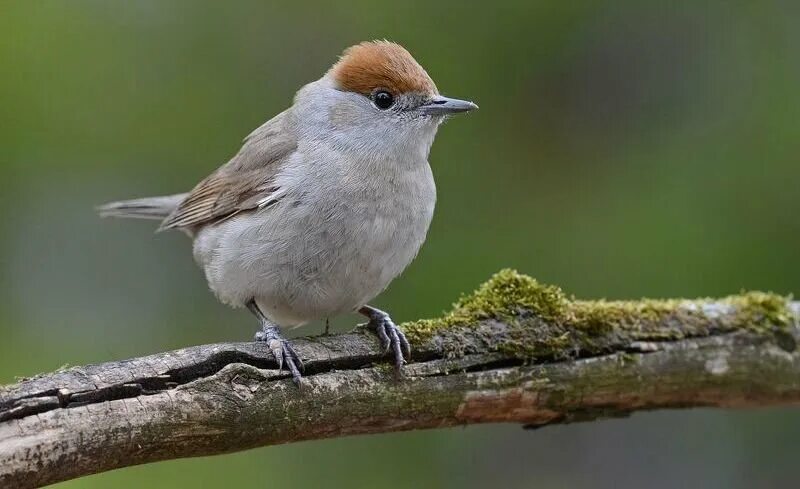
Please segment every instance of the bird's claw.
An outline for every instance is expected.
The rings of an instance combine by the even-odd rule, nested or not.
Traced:
[[[402,365],[411,358],[411,349],[410,344],[402,330],[398,328],[389,315],[381,311],[376,311],[370,319],[368,326],[375,331],[378,337],[384,353],[392,351],[394,358],[394,363],[396,374],[400,377]]]
[[[260,342],[265,342],[276,360],[279,370],[282,374],[284,363],[291,374],[293,382],[299,387],[301,384],[302,374],[299,372],[305,368],[302,361],[292,346],[287,340],[283,339],[276,328],[270,327],[262,329],[255,334],[255,341]]]

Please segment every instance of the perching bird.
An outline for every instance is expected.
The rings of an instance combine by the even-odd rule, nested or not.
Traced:
[[[280,367],[285,363],[299,386],[301,361],[279,330],[353,311],[366,315],[385,349],[392,348],[397,372],[410,352],[410,344],[388,314],[367,304],[411,263],[425,239],[433,214],[437,191],[427,157],[438,127],[448,115],[478,108],[474,103],[441,96],[429,75],[402,46],[386,41],[371,41],[350,47],[320,79],[304,86],[296,94],[293,105],[252,132],[232,159],[203,180],[189,193],[109,203],[98,208],[102,216],[162,219],[159,230],[180,229],[193,238],[194,258],[204,271],[210,288],[222,302],[235,307],[247,306],[261,324],[255,340],[267,342]]]

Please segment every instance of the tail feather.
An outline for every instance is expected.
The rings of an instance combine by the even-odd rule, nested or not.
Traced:
[[[100,217],[131,218],[162,220],[172,213],[185,198],[189,194],[183,194],[143,198],[109,203],[96,207]]]

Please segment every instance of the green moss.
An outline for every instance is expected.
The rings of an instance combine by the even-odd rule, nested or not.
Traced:
[[[789,307],[790,297],[781,296],[777,294],[753,291],[751,292],[743,292],[737,296],[732,296],[726,299],[736,308],[741,322],[749,324],[751,328],[760,330],[777,326],[784,327],[789,326],[793,319],[793,315]]]
[[[568,302],[561,289],[555,286],[540,284],[534,279],[510,269],[505,269],[498,272],[471,294],[463,297],[453,305],[453,309],[440,318],[414,321],[403,324],[403,330],[412,342],[424,341],[447,328],[472,324],[484,319],[492,318],[508,320],[525,312],[533,313],[545,320],[558,321],[564,316]]]
[[[662,341],[701,336],[738,329],[765,332],[785,327],[792,321],[792,314],[788,306],[789,299],[773,293],[748,292],[718,300],[708,299],[687,300],[683,299],[620,301],[586,301],[570,299],[556,286],[541,284],[534,279],[511,270],[501,270],[476,290],[458,301],[450,312],[439,318],[405,323],[403,328],[412,343],[418,344],[435,338],[450,353],[458,356],[471,348],[493,351],[503,351],[527,357],[558,356],[581,351],[607,351],[638,341]],[[497,319],[502,321],[502,331],[498,331],[498,325],[487,325],[485,319]]]
[[[604,334],[616,328],[634,328],[643,323],[650,323],[659,321],[676,311],[682,301],[676,300],[661,300],[644,299],[637,301],[607,301],[603,300],[589,301],[572,301],[567,319],[575,328],[583,330],[589,334]]]

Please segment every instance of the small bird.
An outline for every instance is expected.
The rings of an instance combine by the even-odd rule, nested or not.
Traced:
[[[236,155],[187,193],[109,203],[97,208],[102,216],[162,220],[159,230],[180,229],[192,238],[194,258],[205,274],[209,286],[221,302],[237,308],[246,307],[258,318],[260,328],[254,339],[267,343],[281,369],[285,363],[295,383],[300,386],[302,361],[279,330],[355,311],[367,317],[386,352],[391,348],[398,375],[405,358],[411,358],[409,341],[387,313],[367,304],[412,262],[426,237],[436,202],[436,191],[428,155],[439,125],[450,115],[478,108],[473,102],[444,97],[426,72],[403,46],[385,40],[364,42],[348,48],[322,77],[297,91],[293,105],[251,132]]]

